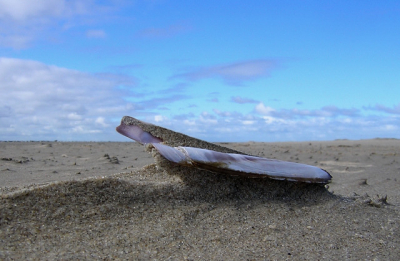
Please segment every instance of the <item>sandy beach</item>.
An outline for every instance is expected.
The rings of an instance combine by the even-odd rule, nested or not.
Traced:
[[[306,259],[397,260],[400,256],[400,140],[382,139],[352,141],[348,140],[268,143],[219,143],[219,145],[253,155],[314,165],[329,171],[333,178],[331,183],[326,186],[264,179],[248,179],[208,173],[200,177],[194,175],[192,184],[183,183],[178,176],[170,175],[155,165],[152,157],[140,144],[133,142],[0,142],[0,259],[10,260],[15,259],[118,259],[261,260]]]

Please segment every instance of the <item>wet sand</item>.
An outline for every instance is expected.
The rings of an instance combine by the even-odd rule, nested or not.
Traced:
[[[248,143],[219,143],[219,145],[253,155],[314,165],[329,171],[333,178],[331,183],[326,187],[318,185],[260,179],[247,179],[207,173],[195,173],[187,168],[181,172],[192,177],[191,183],[184,183],[179,176],[171,175],[153,163],[153,159],[140,144],[132,142],[119,143],[113,142],[0,142],[0,259],[81,259],[85,258],[180,259],[231,259],[235,260],[252,259],[362,259],[397,260],[400,255],[400,140],[376,139],[355,141],[343,140],[320,142]]]

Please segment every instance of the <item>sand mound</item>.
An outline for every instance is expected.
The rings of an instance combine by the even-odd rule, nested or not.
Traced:
[[[94,178],[77,181],[61,182],[39,187],[5,193],[2,196],[0,208],[1,246],[0,257],[22,259],[82,258],[183,259],[285,259],[289,257],[315,259],[327,258],[338,259],[348,258],[355,259],[379,257],[393,260],[398,255],[399,241],[399,214],[395,207],[376,201],[371,201],[367,198],[346,198],[333,195],[322,186],[287,182],[210,175],[196,185],[188,185],[150,165],[140,170],[104,178]]]

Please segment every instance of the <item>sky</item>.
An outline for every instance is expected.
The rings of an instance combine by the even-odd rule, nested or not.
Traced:
[[[88,0],[0,0],[0,140],[27,141],[34,140],[85,141],[129,141],[115,131],[122,117],[126,115],[209,141],[243,142],[308,141],[345,139],[400,138],[400,0],[360,0],[251,1],[115,0],[102,1]]]

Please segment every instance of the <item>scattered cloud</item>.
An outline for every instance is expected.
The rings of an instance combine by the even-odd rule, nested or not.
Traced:
[[[90,30],[86,31],[86,37],[91,38],[105,38],[106,36],[106,34],[104,30]]]
[[[220,103],[213,103],[214,108],[206,109],[199,113],[199,105],[188,104],[181,113],[171,110],[164,110],[170,104],[193,98],[182,93],[187,86],[179,84],[163,90],[149,94],[136,92],[140,87],[135,78],[121,74],[103,73],[87,73],[29,60],[6,58],[0,58],[0,114],[0,138],[4,140],[126,140],[113,130],[123,115],[129,115],[200,138],[211,141],[250,141],[329,140],[344,138],[353,139],[383,137],[400,138],[400,124],[399,105],[392,107],[378,105],[361,109],[353,108],[340,108],[336,106],[325,106],[318,109],[279,109],[269,105],[239,96],[231,97],[231,102],[255,104],[249,112],[219,109]],[[208,94],[210,99],[217,99],[219,92]],[[378,112],[388,113],[387,118]]]
[[[196,81],[208,78],[213,78],[222,79],[226,83],[230,85],[241,85],[245,82],[255,80],[260,78],[269,76],[272,70],[274,70],[277,68],[278,64],[277,60],[267,59],[261,59],[259,60],[250,60],[227,64],[205,67],[191,70],[187,72],[174,75],[172,78],[181,78],[190,81]]]
[[[243,114],[239,113],[235,111],[221,111],[217,109],[213,109],[213,112],[220,117],[225,118],[236,117],[240,118],[243,117]]]
[[[390,114],[400,115],[400,103],[397,105],[393,106],[393,108],[388,107],[380,104],[375,104],[377,105],[370,107],[372,106],[365,107],[363,108],[369,110],[373,110],[382,112]]]
[[[24,49],[30,47],[31,44],[37,40],[50,39],[56,37],[58,32],[67,30],[79,24],[92,24],[96,21],[100,22],[104,21],[104,17],[123,5],[121,1],[110,1],[106,3],[100,3],[96,1],[86,0],[39,0],[35,1],[25,0],[0,0],[0,47],[16,49]],[[98,30],[87,31],[87,37],[105,37],[104,31]]]
[[[106,2],[102,2],[90,0],[38,0],[34,1],[26,0],[20,0],[16,1],[12,0],[0,0],[0,20],[7,21],[5,20],[10,20],[15,23],[24,24],[33,23],[37,24],[42,23],[48,23],[53,19],[71,18],[75,19],[79,16],[98,15],[102,15],[117,9],[125,4],[124,1],[116,0],[111,0]]]
[[[158,123],[162,122],[168,119],[164,116],[160,115],[155,115],[154,117],[154,121]]]
[[[176,115],[162,123],[177,131],[210,141],[301,141],[347,139],[367,139],[379,137],[394,138],[399,138],[400,129],[399,118],[387,117],[378,117],[373,115],[363,116],[354,109],[349,109],[339,108],[332,106],[314,110],[282,109],[280,110],[266,106],[261,102],[254,107],[254,113],[250,112],[248,114],[232,111],[221,111],[215,108],[210,112],[204,111],[200,114],[187,113]],[[290,116],[291,113],[296,115]]]
[[[0,0],[0,19],[10,19],[19,22],[35,19],[43,19],[43,17],[54,17],[63,15],[66,11],[67,13],[82,12],[84,2],[80,1],[70,1],[69,3],[63,0],[39,0],[35,1],[23,0],[18,1],[8,0]]]
[[[258,113],[264,115],[269,115],[276,111],[272,108],[264,105],[264,103],[260,102],[260,103],[256,105],[255,110]]]
[[[231,101],[235,103],[241,104],[252,103],[258,103],[260,102],[253,99],[245,98],[238,96],[234,96],[236,97],[231,97]]]
[[[320,111],[317,112],[317,115],[322,115],[331,117],[344,116],[354,117],[358,115],[360,111],[357,109],[353,108],[349,109],[345,109],[339,108],[335,106],[323,106]]]
[[[106,121],[104,117],[97,117],[95,121],[95,123],[103,127],[106,127],[111,126],[107,123],[106,122]]]

